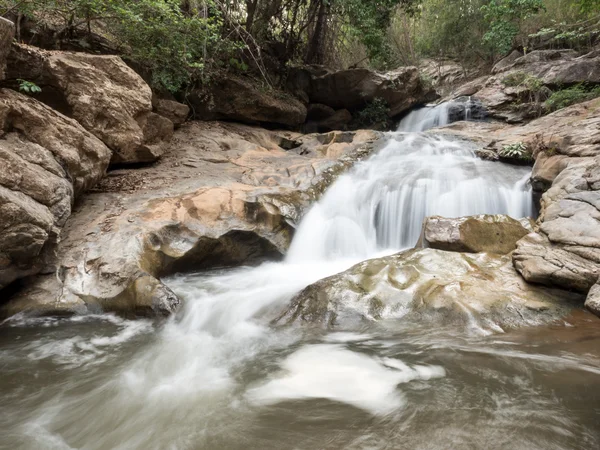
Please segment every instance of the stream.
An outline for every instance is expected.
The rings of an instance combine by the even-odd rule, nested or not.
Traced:
[[[294,295],[310,283],[343,271],[359,261],[414,246],[424,217],[437,214],[451,217],[484,213],[508,214],[517,218],[534,215],[527,168],[479,160],[466,142],[438,134],[390,132],[385,147],[338,179],[302,220],[285,261],[248,267],[176,275],[164,280],[185,302],[181,312],[166,321],[129,320],[110,315],[40,318],[15,317],[0,325],[0,449],[179,449],[538,449],[600,449],[600,329],[598,319],[581,310],[548,325],[499,333],[444,327],[435,329],[415,321],[385,319],[348,329],[326,330],[309,326],[278,326],[273,324]]]

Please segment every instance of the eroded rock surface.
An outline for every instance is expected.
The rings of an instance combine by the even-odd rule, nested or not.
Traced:
[[[289,244],[296,223],[304,211],[335,178],[338,173],[369,152],[380,135],[374,132],[338,133],[305,136],[289,132],[272,132],[248,126],[217,123],[194,122],[185,124],[177,131],[170,151],[153,167],[112,172],[97,186],[95,194],[86,197],[67,225],[59,251],[55,274],[38,278],[2,307],[3,316],[25,311],[48,314],[100,310],[136,314],[169,314],[176,310],[180,300],[159,280],[161,276],[182,271],[241,264],[281,256]]]
[[[67,118],[34,99],[7,89],[0,89],[0,202],[0,290],[19,278],[45,270],[59,240],[60,231],[70,216],[75,197],[91,187],[103,177],[112,153],[103,143],[73,120]]]
[[[21,78],[34,82],[42,88],[42,92],[36,98],[79,122],[82,126],[104,142],[113,152],[112,163],[133,163],[154,161],[162,155],[173,133],[173,124],[169,119],[152,112],[152,94],[149,86],[117,56],[95,55],[80,53],[56,51],[46,51],[33,47],[20,44],[13,44],[9,57],[7,79],[15,80]]]
[[[480,215],[458,218],[447,218],[436,216],[426,218],[423,224],[423,230],[418,247],[431,248],[449,251],[474,253],[485,252],[501,254],[506,254],[515,250],[518,241],[530,232],[519,221],[505,215]]]
[[[386,257],[365,261],[340,274],[319,281],[308,287],[295,297],[290,307],[279,319],[279,323],[310,323],[335,328],[355,327],[366,321],[394,319],[429,321],[437,325],[461,325],[478,329],[499,331],[504,329],[537,324],[554,320],[567,313],[572,306],[567,299],[582,301],[580,296],[553,289],[528,284],[514,270],[510,257],[483,253],[471,254],[444,251],[432,249],[414,249]]]

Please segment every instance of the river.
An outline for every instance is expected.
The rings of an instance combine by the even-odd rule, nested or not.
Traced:
[[[172,276],[164,281],[185,301],[181,312],[166,321],[130,320],[108,314],[65,318],[13,318],[0,325],[0,449],[180,449],[571,449],[600,448],[600,321],[582,309],[549,325],[498,333],[484,328],[431,327],[414,320],[385,319],[347,329],[325,329],[308,326],[279,326],[272,321],[285,309],[293,295],[312,282],[342,271],[359,261],[415,245],[424,216],[438,214],[452,217],[480,213],[505,213],[517,218],[533,214],[527,169],[477,159],[466,143],[440,135],[389,133],[385,147],[338,179],[303,219],[285,262]]]

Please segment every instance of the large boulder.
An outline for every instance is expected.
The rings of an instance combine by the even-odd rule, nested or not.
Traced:
[[[567,300],[572,299],[582,301],[578,295],[528,284],[517,274],[512,266],[510,257],[483,253],[471,254],[444,251],[432,249],[414,249],[386,257],[364,261],[346,271],[315,283],[306,288],[293,299],[289,308],[279,319],[280,323],[309,323],[334,328],[358,327],[365,322],[388,319],[416,320],[444,326],[450,324],[483,330],[496,331],[513,327],[537,324],[554,320],[562,316],[572,307]]]
[[[8,60],[7,79],[24,79],[37,83],[42,89],[42,93],[38,96],[39,100],[76,120],[85,128],[105,143],[113,152],[112,163],[134,163],[155,161],[162,155],[173,133],[173,123],[168,119],[152,112],[152,93],[150,88],[139,75],[130,68],[117,56],[95,55],[80,53],[57,51],[46,51],[33,47],[20,44],[13,44]]]
[[[587,293],[600,277],[600,228],[598,224],[600,217],[600,157],[593,158],[573,158],[568,165],[556,178],[551,187],[542,197],[542,207],[539,219],[539,233],[528,236],[519,242],[514,255],[515,266],[528,281],[557,286]]]
[[[159,280],[164,276],[178,272],[236,265],[281,257],[290,243],[294,228],[304,211],[340,173],[357,159],[368,154],[379,134],[372,132],[345,133],[342,140],[339,133],[303,136],[295,133],[278,133],[243,125],[200,122],[192,122],[183,125],[176,133],[171,150],[155,165],[134,170],[126,169],[111,172],[95,189],[95,193],[85,198],[71,219],[58,250],[58,268],[54,274],[39,277],[2,306],[0,314],[6,316],[21,312],[36,314],[57,314],[103,310],[136,315],[165,315],[175,311],[181,301]]]
[[[17,279],[47,269],[58,242],[61,230],[70,215],[75,198],[98,182],[104,175],[112,153],[103,143],[73,120],[67,118],[38,101],[8,89],[1,89],[0,94],[0,203],[0,290]]]
[[[446,218],[437,216],[429,217],[424,220],[422,233],[418,246],[449,251],[475,253],[483,252],[505,254],[512,252],[516,247],[517,242],[530,232],[517,220],[505,215],[478,215],[459,218]]]
[[[300,126],[305,121],[307,114],[307,109],[300,101],[289,94],[275,89],[265,89],[249,79],[228,75],[214,80],[209,86],[194,91],[187,97],[192,107],[194,118],[204,120],[213,120],[222,119],[239,121],[252,124],[261,123],[268,123],[292,127]]]
[[[376,99],[381,98],[386,102],[389,108],[389,117],[395,117],[417,105],[425,103],[435,98],[435,91],[423,81],[419,71],[416,67],[403,67],[393,71],[382,73],[367,69],[360,68],[337,71],[319,70],[312,68],[297,68],[290,73],[288,85],[294,92],[300,91],[311,103],[324,104],[336,110],[346,109],[352,113],[362,109]]]
[[[4,80],[4,74],[8,56],[10,49],[11,43],[14,38],[15,28],[14,24],[10,20],[0,17],[0,80]]]

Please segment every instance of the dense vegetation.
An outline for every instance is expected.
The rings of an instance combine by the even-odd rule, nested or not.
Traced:
[[[208,80],[221,70],[253,73],[269,85],[276,83],[287,65],[295,63],[316,63],[336,67],[366,66],[384,68],[416,62],[423,57],[455,58],[466,67],[492,63],[515,47],[558,46],[586,47],[596,42],[600,33],[600,0],[0,0],[0,13],[17,21],[19,28],[32,20],[51,31],[57,46],[64,40],[79,39],[86,33],[100,36],[113,44],[116,50],[147,73],[156,88],[177,92],[194,80]]]

